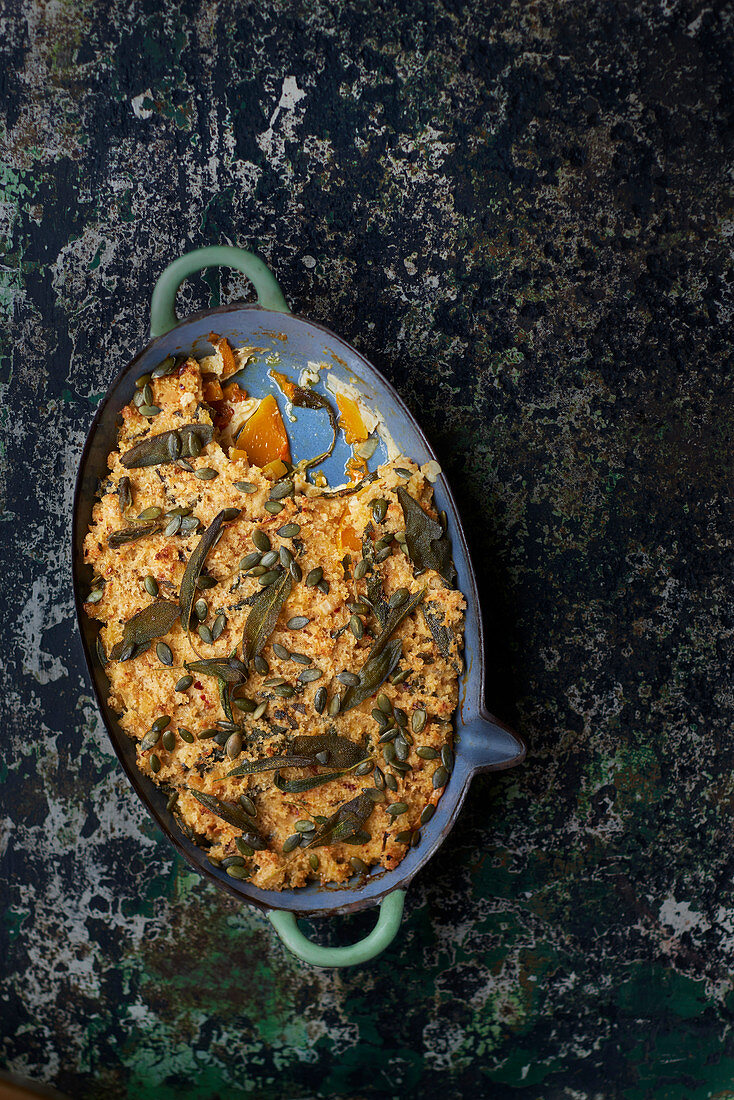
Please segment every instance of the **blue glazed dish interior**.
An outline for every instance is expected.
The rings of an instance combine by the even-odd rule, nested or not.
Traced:
[[[301,370],[311,364],[323,365],[315,389],[329,396],[325,383],[328,372],[357,389],[369,407],[379,413],[399,450],[420,464],[436,458],[418,424],[390,385],[358,352],[325,328],[297,316],[235,303],[191,316],[151,343],[118,375],[98,409],[82,455],[75,496],[72,545],[75,600],[83,648],[92,683],[112,744],[138,796],[177,849],[203,874],[243,900],[263,908],[282,909],[313,915],[350,911],[371,906],[394,888],[405,888],[452,827],[474,772],[511,767],[525,756],[522,742],[483,710],[484,662],[481,619],[474,576],[458,514],[445,477],[441,473],[434,486],[436,507],[446,511],[459,587],[466,597],[465,669],[460,686],[460,704],[455,717],[456,765],[432,820],[422,829],[422,839],[391,872],[380,869],[366,878],[331,887],[313,885],[283,892],[265,891],[232,879],[209,863],[205,851],[185,838],[165,808],[166,795],[137,769],[134,743],[126,736],[107,701],[108,681],[94,653],[98,624],[87,617],[81,603],[92,573],[84,564],[82,548],[99,484],[107,472],[107,456],[115,447],[119,411],[133,398],[136,377],[152,369],[169,354],[191,354],[199,358],[214,351],[207,337],[212,329],[238,347],[254,345],[264,350],[247,367],[242,384],[253,397],[274,393],[283,412],[285,399],[268,372],[274,369],[297,381]],[[317,411],[297,409],[295,422],[286,421],[294,461],[324,451],[331,437],[325,415]],[[344,463],[352,451],[340,437],[333,455],[321,467],[333,487],[344,482]],[[373,470],[388,457],[382,440],[368,465]]]

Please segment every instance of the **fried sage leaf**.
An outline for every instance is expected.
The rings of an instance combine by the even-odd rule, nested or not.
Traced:
[[[427,589],[423,588],[403,604],[389,610],[382,630],[376,639],[359,674],[360,680],[359,684],[349,687],[343,697],[340,708],[342,712],[352,708],[371,696],[395,669],[402,655],[402,643],[398,640],[390,642],[391,636],[404,619],[415,610],[424,598]]]
[[[374,531],[371,521],[365,529],[362,539],[362,555],[370,571],[367,575],[367,595],[372,604],[381,627],[385,626],[389,613],[389,609],[384,593],[380,573],[376,566],[374,544],[372,536]]]
[[[275,626],[282,608],[292,588],[292,580],[290,572],[285,570],[276,581],[264,588],[252,605],[246,620],[243,633],[243,653],[245,662],[249,665],[253,658],[261,651]]]
[[[432,569],[439,573],[451,586],[455,587],[457,577],[451,554],[451,544],[441,525],[429,516],[403,486],[399,486],[396,491],[404,514],[406,543],[411,560],[417,569]]]
[[[180,612],[178,605],[170,601],[160,599],[155,601],[137,613],[125,624],[122,640],[117,643],[110,652],[110,659],[117,660],[127,647],[143,645],[151,642],[155,638],[165,635],[172,627],[179,618]]]
[[[330,492],[324,491],[321,496],[331,499],[337,499],[350,496],[358,492],[368,484],[377,480],[379,475],[375,472],[371,472],[363,477],[359,482]]]
[[[242,684],[247,678],[247,669],[239,659],[232,657],[219,657],[184,663],[187,671],[214,677],[228,684]]]
[[[251,817],[247,815],[244,809],[239,805],[221,800],[210,794],[191,788],[186,788],[190,794],[208,810],[234,827],[242,830],[243,838],[250,847],[257,849],[265,848],[266,844],[262,837],[254,830]]]
[[[149,436],[137,443],[121,457],[121,463],[127,468],[140,468],[155,465],[170,463],[179,458],[195,457],[201,452],[202,448],[212,440],[214,431],[211,425],[192,423],[175,429]]]
[[[275,775],[273,782],[277,789],[285,793],[301,793],[315,788],[331,781],[342,778],[351,773],[351,768],[347,768],[342,770],[330,773],[307,777],[300,779],[284,780],[279,773]]]
[[[276,755],[278,756],[266,757],[258,760],[248,761],[227,773],[227,777],[235,777],[267,771],[276,770],[285,767],[304,767],[313,766],[317,762],[310,756],[288,754]]]
[[[348,802],[341,805],[337,810],[322,826],[308,845],[309,848],[326,845],[348,839],[360,831],[374,809],[375,803],[369,795],[363,793]]]
[[[163,525],[158,519],[153,521],[136,524],[132,524],[117,531],[111,533],[108,538],[108,546],[113,549],[119,548],[123,545],[132,542],[149,535],[157,533],[162,529]]]
[[[359,684],[348,688],[342,699],[340,711],[343,712],[354,707],[374,694],[382,684],[396,669],[402,656],[402,643],[399,639],[390,642],[375,656],[368,659],[359,674],[360,678]]]
[[[224,521],[226,510],[222,510],[215,517],[211,524],[205,531],[189,559],[180,588],[180,597],[181,619],[184,630],[188,631],[190,627],[190,621],[196,590],[196,585],[207,555],[214,544]]]
[[[429,601],[423,609],[423,615],[440,653],[451,665],[457,672],[459,668],[457,660],[457,648],[455,639],[451,631],[446,626],[438,604]]]
[[[296,466],[297,470],[304,471],[325,461],[332,453],[336,444],[338,433],[338,417],[336,411],[326,397],[316,392],[300,386],[281,375],[275,374],[276,380],[293,407],[317,410],[325,410],[328,414],[333,436],[331,443],[325,452],[311,459],[299,461]]]
[[[364,760],[367,755],[362,747],[344,736],[338,735],[333,727],[326,734],[316,735],[303,735],[295,737],[291,743],[291,748],[295,754],[314,757],[321,753],[327,753],[326,763],[337,768],[349,768]]]

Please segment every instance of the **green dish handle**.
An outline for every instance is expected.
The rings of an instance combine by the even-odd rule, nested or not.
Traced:
[[[179,322],[174,309],[176,294],[183,281],[192,274],[210,267],[230,267],[240,271],[248,277],[256,290],[259,305],[265,309],[286,313],[290,311],[279,285],[270,270],[258,256],[251,252],[236,247],[220,245],[197,249],[185,254],[168,265],[157,280],[151,299],[151,313],[150,332],[151,338],[159,337],[174,328]]]
[[[278,910],[270,911],[267,915],[284,944],[297,956],[311,965],[331,968],[357,965],[373,958],[386,949],[396,936],[402,917],[405,895],[405,890],[394,890],[382,899],[378,921],[374,929],[363,939],[357,943],[344,947],[329,948],[312,943],[298,928],[295,915],[289,911]]]

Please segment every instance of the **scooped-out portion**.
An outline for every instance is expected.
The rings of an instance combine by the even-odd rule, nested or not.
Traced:
[[[457,705],[466,600],[458,589],[444,519],[433,507],[434,462],[421,468],[404,456],[369,470],[374,449],[354,411],[281,374],[272,378],[296,416],[300,407],[324,411],[334,435],[345,430],[354,446],[347,485],[333,490],[317,467],[329,455],[294,456],[275,392],[259,400],[247,396],[247,362],[262,349],[232,349],[226,340],[211,333],[216,353],[203,361],[171,357],[139,381],[134,399],[123,411],[118,440],[85,543],[85,559],[94,572],[84,610],[102,623],[96,649],[110,682],[110,702],[127,734],[137,742],[137,766],[169,793],[167,807],[181,830],[230,876],[269,890],[345,881],[379,867],[393,869],[420,838],[453,771],[453,714]]]

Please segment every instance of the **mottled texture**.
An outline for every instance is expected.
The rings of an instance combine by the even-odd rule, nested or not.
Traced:
[[[475,0],[202,4],[120,0],[26,5],[7,0],[0,50],[2,235],[8,248],[0,273],[5,564],[3,695],[0,1064],[85,1098],[491,1097],[542,1100],[678,1100],[734,1096],[734,895],[732,849],[731,631],[731,201],[732,9],[724,4]],[[480,579],[489,637],[488,705],[528,739],[529,759],[519,771],[475,781],[459,824],[410,892],[399,940],[376,964],[342,973],[314,971],[287,954],[262,916],[203,884],[170,850],[125,785],[92,701],[75,639],[67,548],[72,482],[86,429],[111,376],[145,341],[149,292],[163,265],[187,248],[219,241],[256,248],[273,268],[294,308],[340,332],[381,368],[419,415],[457,489]],[[178,304],[185,311],[250,293],[242,277],[214,271],[185,285]],[[347,942],[372,925],[369,914],[316,927],[323,941]]]

